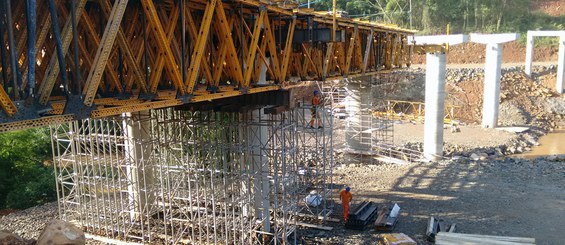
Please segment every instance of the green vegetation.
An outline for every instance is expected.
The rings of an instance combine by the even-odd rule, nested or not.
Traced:
[[[33,129],[4,133],[0,133],[0,209],[6,208],[21,209],[30,207],[50,201],[54,201],[56,197],[54,171],[51,163],[52,155],[48,128]]]
[[[565,16],[553,17],[541,12],[535,12],[530,9],[533,4],[544,0],[410,0],[337,0],[338,9],[347,11],[352,18],[362,18],[382,22],[396,24],[403,27],[410,28],[410,16],[412,20],[412,29],[421,30],[421,34],[441,34],[446,33],[446,24],[450,23],[451,33],[460,33],[481,32],[485,33],[504,32],[519,32],[523,33],[529,30],[547,29],[552,30],[561,30],[565,28]],[[311,7],[319,11],[332,10],[332,0],[323,0],[319,1],[311,0]],[[410,13],[410,1],[412,6],[412,13]],[[303,3],[307,3],[307,0],[299,0]]]

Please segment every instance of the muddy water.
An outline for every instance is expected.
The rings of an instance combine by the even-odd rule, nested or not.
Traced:
[[[565,130],[557,130],[544,136],[539,139],[540,145],[532,148],[532,151],[517,155],[517,156],[527,158],[544,157],[542,156],[554,155],[565,154]]]

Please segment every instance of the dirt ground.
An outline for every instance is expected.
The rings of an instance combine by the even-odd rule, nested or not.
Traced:
[[[459,45],[451,46],[446,57],[447,61],[446,64],[484,64],[485,60],[485,44],[469,43]],[[525,62],[526,46],[517,42],[503,43],[503,63],[521,63]],[[556,63],[558,59],[558,46],[556,45],[549,46],[537,47],[534,50],[534,62],[546,62],[551,61]],[[424,64],[426,59],[425,55],[414,54],[412,62],[414,64]]]
[[[466,126],[459,126],[461,132],[451,133],[449,129],[444,129],[444,140],[446,144],[458,145],[466,148],[487,147],[495,147],[504,144],[517,136],[516,134],[504,131],[493,129],[485,129],[478,125],[468,125]],[[424,123],[397,122],[394,126],[394,131],[399,133],[394,133],[394,144],[401,145],[411,142],[423,142]]]
[[[378,203],[380,207],[397,203],[401,208],[401,217],[394,231],[404,233],[417,240],[421,244],[429,244],[424,237],[428,219],[432,216],[443,219],[447,222],[457,224],[457,232],[488,235],[534,237],[537,244],[562,244],[565,239],[565,196],[562,191],[565,186],[565,165],[561,162],[547,162],[534,164],[526,160],[507,160],[495,162],[447,163],[423,163],[403,165],[347,165],[335,171],[335,184],[351,186],[355,204],[365,199]],[[375,244],[378,233],[371,229],[360,231],[345,230],[342,225],[333,223],[334,230],[330,232],[320,232],[324,234],[305,243],[309,244]],[[336,218],[341,211],[338,205]]]

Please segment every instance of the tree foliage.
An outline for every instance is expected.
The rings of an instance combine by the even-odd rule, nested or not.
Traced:
[[[49,201],[55,200],[55,181],[53,173],[53,167],[50,162],[52,156],[49,135],[49,131],[46,127],[0,134],[0,208],[12,208],[19,209],[34,206]]]
[[[537,29],[552,29],[559,30],[565,27],[565,17],[552,17],[542,13],[530,11],[532,3],[544,0],[337,0],[337,8],[348,12],[352,18],[361,18],[381,22],[396,24],[400,26],[410,28],[410,19],[412,19],[412,28],[419,30],[424,34],[437,34],[446,33],[446,25],[450,24],[451,33],[458,33],[481,32],[485,33],[502,32],[524,32]],[[311,1],[311,6],[319,11],[332,10],[332,0],[321,0],[319,1]],[[300,0],[303,4],[307,0]]]

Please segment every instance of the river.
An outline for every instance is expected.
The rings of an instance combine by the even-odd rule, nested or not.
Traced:
[[[552,155],[556,155],[565,154],[565,129],[560,129],[562,130],[557,130],[546,135],[541,137],[539,140],[540,145],[532,147],[531,151],[516,155],[517,156],[531,159],[532,158],[547,156]]]

